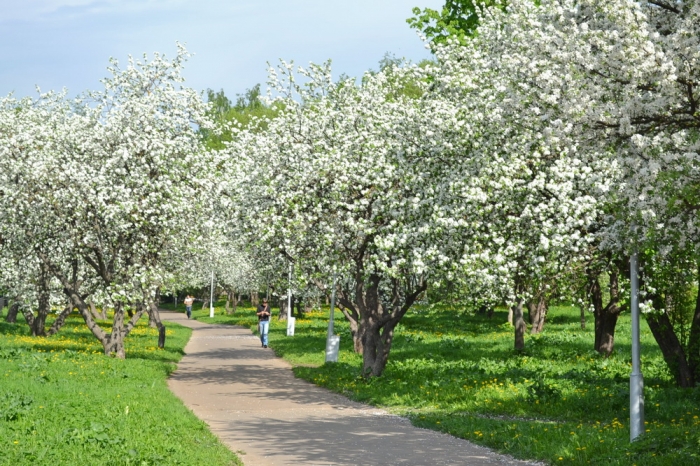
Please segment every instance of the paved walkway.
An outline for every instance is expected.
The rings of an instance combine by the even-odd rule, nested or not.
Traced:
[[[161,311],[161,318],[193,328],[194,332],[185,349],[186,354],[169,380],[169,387],[230,449],[239,452],[245,466],[297,465],[458,465],[531,464],[493,453],[489,450],[445,434],[413,427],[408,420],[356,402],[294,377],[289,364],[274,355],[273,350],[261,348],[260,341],[248,328],[203,323],[187,319],[183,313]]]

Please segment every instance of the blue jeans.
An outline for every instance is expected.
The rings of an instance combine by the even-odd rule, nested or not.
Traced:
[[[186,306],[186,313],[188,318],[192,317],[191,316],[192,310],[192,306]]]
[[[259,321],[260,337],[262,345],[267,346],[268,344],[269,320],[267,321]]]

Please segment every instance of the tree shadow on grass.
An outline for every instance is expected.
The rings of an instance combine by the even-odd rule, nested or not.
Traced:
[[[8,323],[4,321],[0,321],[0,335],[25,335],[29,334],[29,329],[23,319],[20,323],[19,318],[17,323]]]
[[[31,337],[29,330],[22,316],[18,315],[18,322],[13,324],[0,321],[0,335],[26,336],[31,338],[22,342],[22,346],[28,346],[37,351],[54,352],[72,351],[86,353],[103,352],[103,346],[91,333],[78,313],[74,312],[68,316],[63,326],[57,334],[49,337]],[[158,339],[157,334],[151,335],[139,335],[132,333],[125,341],[127,359],[140,359],[170,363],[179,361],[184,354],[183,348],[185,343],[184,338],[175,338],[178,343],[174,346],[169,347],[166,338],[166,347],[165,351],[156,348]],[[111,321],[99,321],[98,324],[106,330],[111,329]],[[49,316],[46,327],[48,329],[56,316]],[[171,324],[166,322],[166,327],[172,328]],[[143,324],[138,328],[144,329]]]

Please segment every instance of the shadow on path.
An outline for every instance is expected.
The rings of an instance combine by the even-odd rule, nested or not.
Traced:
[[[358,403],[302,380],[295,378],[288,363],[276,357],[272,351],[261,348],[259,340],[246,328],[202,323],[187,319],[183,314],[161,311],[162,318],[193,328],[193,334],[185,349],[186,354],[169,380],[170,389],[200,418],[207,422],[215,434],[234,451],[246,452],[241,457],[246,466],[293,465],[446,465],[535,464],[515,460],[446,434],[413,427],[408,420],[389,414],[382,410]]]

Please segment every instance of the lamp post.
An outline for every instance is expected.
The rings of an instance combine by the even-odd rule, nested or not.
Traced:
[[[288,278],[288,290],[287,297],[288,301],[287,310],[287,336],[294,336],[294,319],[291,315],[292,295],[292,266],[291,261],[289,265]]]
[[[336,276],[335,271],[333,275],[332,289],[330,307],[330,314],[328,327],[327,338],[329,339],[334,333],[334,312],[336,293]]]
[[[336,295],[336,285],[337,277],[334,271],[330,308],[330,314],[328,328],[326,347],[326,351],[325,362],[337,362],[338,358],[339,344],[340,336],[334,335],[334,311]]]
[[[213,295],[214,293],[214,272],[212,269],[211,277],[211,281],[210,300],[210,313],[209,317],[212,318],[214,317]]]
[[[643,376],[641,371],[640,356],[640,315],[639,308],[638,255],[635,250],[630,259],[630,270],[631,292],[630,302],[632,322],[632,372],[630,378],[630,441],[632,441],[637,437],[644,432],[644,408],[643,385]]]

